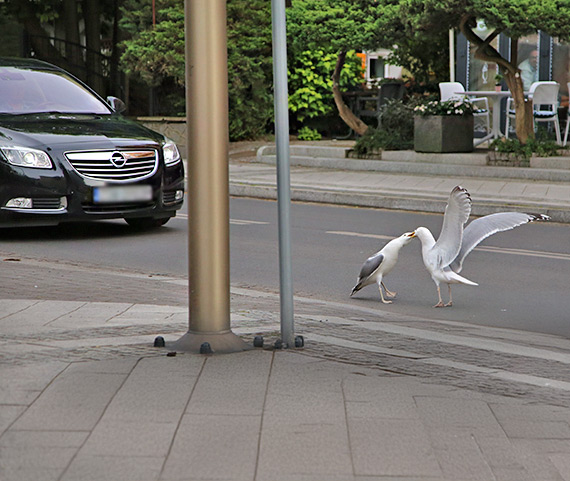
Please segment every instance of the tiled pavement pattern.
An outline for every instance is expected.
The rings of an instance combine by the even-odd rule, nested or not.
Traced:
[[[452,480],[551,481],[570,480],[570,339],[445,321],[438,322],[395,315],[383,310],[303,298],[295,299],[296,330],[306,338],[306,348],[278,352],[268,347],[236,354],[207,356],[185,354],[169,357],[166,350],[150,347],[156,334],[175,341],[187,328],[186,280],[23,259],[0,262],[0,480],[7,480],[271,480],[368,480]],[[280,328],[278,295],[232,285],[232,330],[249,341],[260,332],[270,347]]]

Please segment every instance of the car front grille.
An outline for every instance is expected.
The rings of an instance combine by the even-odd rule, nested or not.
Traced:
[[[140,210],[144,210],[152,208],[155,204],[152,202],[148,203],[134,205],[132,204],[120,204],[98,205],[87,203],[82,203],[82,208],[86,214],[99,214],[120,213],[135,212]]]
[[[163,203],[166,204],[172,204],[176,202],[176,197],[175,199],[176,193],[176,191],[167,191],[163,192]]]
[[[155,173],[158,167],[158,155],[156,150],[126,150],[116,151],[108,150],[106,151],[94,151],[66,152],[65,156],[75,170],[82,176],[86,178],[117,182],[130,182],[150,177]]]
[[[55,198],[32,198],[32,209],[39,209],[58,210],[63,208],[60,196]]]

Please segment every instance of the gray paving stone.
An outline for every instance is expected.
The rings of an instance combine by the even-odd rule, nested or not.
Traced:
[[[507,435],[511,438],[540,439],[565,439],[570,440],[570,427],[567,422],[561,421],[556,422],[540,421],[527,421],[516,420],[512,421],[502,421],[501,425]]]
[[[193,414],[262,415],[263,407],[272,360],[271,352],[248,351],[234,354],[231,359],[227,356],[211,357],[206,360],[201,375],[186,411]],[[217,399],[214,404],[211,399]]]
[[[66,374],[88,373],[111,374],[129,374],[140,360],[130,357],[132,358],[81,362],[72,363],[66,370]]]
[[[2,434],[27,408],[23,405],[6,405],[0,404],[0,443]]]
[[[77,451],[75,448],[64,448],[44,446],[27,446],[18,446],[2,447],[0,450],[0,480],[5,481],[42,480],[50,481],[58,479],[72,459]]]
[[[35,300],[13,299],[6,299],[2,301],[2,307],[0,311],[0,321],[14,314],[27,309],[40,301]]]
[[[549,457],[551,461],[554,465],[564,480],[565,481],[570,481],[570,456],[566,453],[562,454],[553,454]]]
[[[146,421],[129,422],[114,420],[102,420],[97,425],[81,450],[81,454],[92,456],[121,456],[130,457],[151,456],[166,457],[177,427],[177,423],[170,423]]]
[[[122,384],[126,376],[123,374],[73,373],[64,373],[53,382],[15,423],[12,429],[21,430],[91,430],[96,424],[110,401]]]
[[[163,458],[150,456],[138,457],[98,456],[84,455],[80,454],[73,461],[63,477],[61,481],[155,481],[159,479],[160,472],[163,462]]]
[[[258,475],[264,479],[287,479],[292,476],[310,475],[319,476],[326,480],[330,476],[352,476],[353,468],[346,424],[344,418],[329,419],[327,423],[322,421],[306,422],[299,421],[296,417],[280,418],[278,422],[268,422],[266,414],[264,421],[260,447]]]
[[[474,436],[474,439],[479,447],[483,456],[487,461],[493,472],[500,469],[516,471],[520,471],[524,470],[523,464],[519,458],[517,453],[508,437],[506,435],[499,437],[494,437]]]
[[[515,420],[526,421],[531,420],[536,422],[541,421],[550,421],[555,420],[566,421],[570,421],[570,414],[569,410],[557,406],[539,405],[526,405],[498,404],[491,403],[490,407],[497,418],[500,422],[508,420]]]
[[[494,476],[488,462],[482,454],[475,437],[469,429],[450,431],[438,429],[430,432],[431,443],[440,465],[446,479],[454,480],[459,479],[463,480],[484,481],[492,480]]]
[[[563,478],[553,462],[550,458],[553,454],[562,454],[568,457],[568,450],[569,446],[567,441],[550,440],[532,440],[512,439],[511,441],[515,450],[517,451],[522,464],[523,464],[527,473],[534,479],[543,481],[559,481]]]
[[[253,480],[255,475],[257,451],[259,439],[261,417],[254,416],[201,415],[187,414],[182,419],[164,469],[160,479],[166,481],[183,480],[187,481],[209,479],[222,479],[240,481]]]
[[[349,430],[355,474],[370,476],[421,476],[442,477],[441,469],[422,422],[415,420],[393,420],[382,418],[376,418],[368,419],[358,418],[349,420]]]
[[[419,415],[413,395],[413,391],[410,387],[410,379],[399,376],[394,378],[366,376],[361,374],[348,376],[344,381],[343,388],[348,418],[371,418],[410,419],[419,419]],[[416,390],[420,388],[418,382],[412,381]]]
[[[45,362],[39,365],[8,365],[5,363],[0,366],[2,376],[0,376],[0,404],[13,405],[29,405],[35,400],[50,382],[68,366],[68,363],[56,362]]]
[[[85,304],[76,310],[67,314],[63,315],[49,323],[49,327],[75,327],[79,324],[85,327],[90,327],[104,325],[109,321],[127,311],[133,305],[129,303],[89,302]]]
[[[62,303],[58,301],[47,301],[34,302],[28,307],[0,319],[0,324],[3,333],[9,333],[18,332],[32,328],[41,330],[56,320],[63,316],[71,316],[71,313],[86,304],[82,302],[70,302]]]
[[[87,438],[90,433],[89,431],[23,431],[11,430],[0,438],[0,447],[15,447],[19,448],[36,447],[73,448],[80,448]]]
[[[529,474],[523,467],[519,468],[494,468],[493,473],[496,481],[536,481],[536,479]]]
[[[197,357],[184,358],[180,357],[173,359],[165,357],[157,358],[142,359],[131,373],[106,410],[102,421],[110,422],[136,422],[177,423],[185,409],[204,360]]]
[[[441,428],[445,427],[464,428],[470,428],[474,434],[482,436],[497,437],[501,436],[503,432],[502,428],[497,421],[487,403],[481,401],[466,399],[453,399],[438,397],[432,397],[416,396],[416,402],[423,421],[430,428]]]

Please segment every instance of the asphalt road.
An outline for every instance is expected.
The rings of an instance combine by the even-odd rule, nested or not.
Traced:
[[[437,298],[435,285],[421,262],[420,241],[414,241],[401,251],[399,263],[385,281],[389,289],[399,293],[393,305],[383,305],[374,286],[366,287],[351,299],[349,295],[363,261],[380,248],[391,238],[422,225],[430,228],[437,238],[441,225],[442,215],[436,215],[309,204],[292,204],[291,233],[293,249],[294,294],[375,308],[384,311],[423,317],[521,329],[570,337],[570,226],[551,223],[536,223],[490,237],[466,259],[462,275],[481,284],[477,287],[453,286],[454,307],[433,310]],[[134,231],[122,221],[61,226],[56,228],[38,228],[0,231],[0,255],[17,256],[128,269],[138,272],[187,276],[186,216],[183,210],[177,218],[158,231],[141,234]],[[277,206],[275,202],[246,199],[231,199],[231,281],[233,285],[279,290]]]

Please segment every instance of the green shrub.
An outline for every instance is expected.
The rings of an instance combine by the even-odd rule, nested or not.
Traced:
[[[413,109],[413,105],[400,100],[388,100],[386,104],[381,107],[379,117],[379,126],[377,129],[373,128],[369,128],[365,135],[359,138],[356,143],[354,149],[355,153],[359,156],[363,156],[376,153],[382,150],[404,150],[411,149],[413,145],[414,128]]]
[[[527,143],[523,144],[517,139],[512,139],[502,138],[494,140],[491,144],[491,148],[498,152],[511,154],[517,158],[526,159],[530,159],[532,157],[533,153],[540,157],[546,157],[559,155],[561,147],[552,140],[542,138],[540,132],[535,139],[529,139]]]
[[[305,126],[306,127],[301,128],[298,133],[298,138],[299,140],[310,141],[321,140],[322,136],[318,131],[309,127]]]
[[[308,119],[326,116],[336,111],[332,90],[332,81],[331,77],[335,67],[337,58],[337,53],[328,53],[323,50],[303,51],[298,57],[294,58],[288,74],[289,102],[289,108],[298,122],[302,124]],[[363,80],[362,64],[355,52],[351,51],[347,54],[345,63],[341,72],[340,84],[343,91],[362,84]]]

